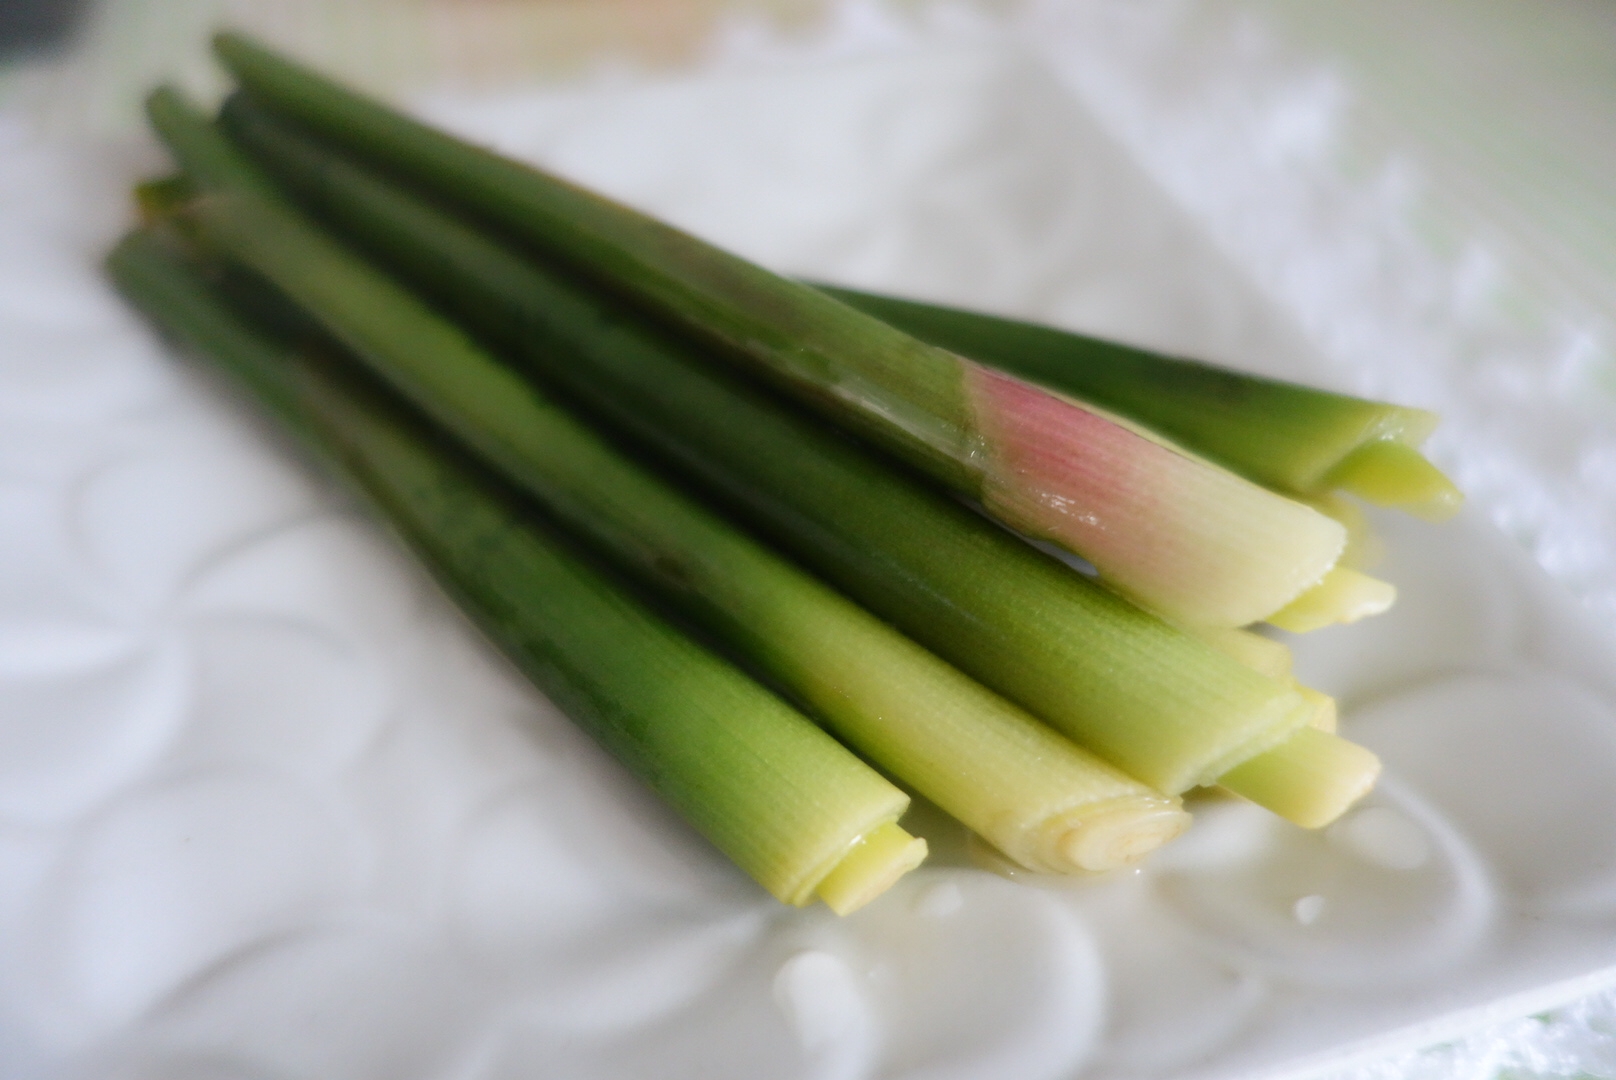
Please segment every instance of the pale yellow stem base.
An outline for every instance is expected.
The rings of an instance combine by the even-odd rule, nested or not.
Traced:
[[[1160,797],[1149,800],[1129,800],[1085,816],[1062,835],[1056,849],[1067,865],[1063,869],[1067,872],[1104,872],[1121,868],[1136,862],[1185,831],[1194,819],[1174,801],[1170,803]]]
[[[1304,727],[1279,747],[1255,757],[1219,777],[1219,785],[1305,828],[1318,828],[1330,824],[1373,787],[1381,768],[1378,757],[1366,748],[1313,727]]]
[[[927,853],[926,841],[910,834],[893,821],[876,827],[859,839],[815,889],[815,893],[838,915],[847,915],[863,906],[884,892],[906,873],[920,865]]]
[[[1413,446],[1397,440],[1387,439],[1364,444],[1343,459],[1326,478],[1326,483],[1356,495],[1374,504],[1398,508],[1423,519],[1435,522],[1445,520],[1458,511],[1464,500],[1462,494],[1449,478],[1432,464]]]
[[[1340,623],[1351,623],[1363,618],[1382,613],[1391,607],[1396,598],[1396,588],[1391,584],[1343,566],[1337,566],[1328,572],[1320,582],[1265,620],[1271,625],[1290,632],[1303,633]]]

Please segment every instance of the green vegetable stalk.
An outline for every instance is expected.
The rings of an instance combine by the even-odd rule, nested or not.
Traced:
[[[217,51],[253,99],[359,156],[443,197],[704,342],[713,353],[763,376],[810,407],[982,505],[1015,528],[1069,547],[1089,560],[1112,587],[1179,622],[1234,627],[1269,617],[1325,581],[1345,547],[1345,532],[1337,522],[1300,503],[1280,497],[1098,410],[923,342],[808,286],[785,279],[599,196],[429,129],[232,34],[217,38]]]
[[[776,543],[880,616],[1132,775],[1169,794],[1214,781],[1232,767],[1278,745],[1315,715],[1316,705],[1294,687],[1263,675],[1122,600],[870,453],[704,362],[693,349],[593,288],[519,255],[467,225],[268,120],[230,107],[230,132],[330,225],[354,239],[560,390],[700,484]]]
[[[1177,803],[1104,764],[767,549],[623,455],[414,296],[320,233],[292,210],[256,195],[257,186],[242,194],[226,189],[196,199],[181,215],[211,246],[256,272],[296,302],[368,365],[562,520],[814,710],[838,735],[1024,864],[1056,872],[1109,869],[1147,853],[1189,824]],[[212,126],[167,92],[155,99],[167,129],[190,128],[181,149],[201,143]]]
[[[923,340],[1128,417],[1273,489],[1303,495],[1318,495],[1340,487],[1377,504],[1397,507],[1433,521],[1455,513],[1463,498],[1451,481],[1417,451],[1439,419],[1428,411],[1359,398],[1252,375],[1019,320],[840,287],[820,286],[823,291]]]
[[[784,702],[653,614],[521,511],[483,475],[371,388],[264,337],[220,302],[200,272],[153,235],[136,232],[111,254],[107,268],[120,288],[162,328],[208,355],[256,392],[265,404],[366,495],[481,627],[546,693],[774,896],[800,906],[818,896],[842,914],[868,901],[924,858],[925,846],[894,823],[909,802],[905,795]]]

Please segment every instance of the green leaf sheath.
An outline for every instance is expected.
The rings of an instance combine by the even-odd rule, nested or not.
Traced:
[[[1275,744],[1306,720],[1309,710],[1299,695],[1125,602],[856,445],[703,361],[698,351],[589,287],[505,248],[490,237],[276,124],[254,125],[245,107],[229,115],[230,130],[281,180],[339,228],[601,418],[692,478],[776,543],[907,634],[1138,778],[1170,794],[1182,791]]]
[[[1130,831],[1118,816],[1126,808],[1137,820],[1134,832],[1165,839],[1183,826],[1175,804],[1081,750],[769,550],[631,460],[411,294],[282,206],[220,192],[195,205],[202,235],[293,298],[370,366],[573,529],[668,598],[814,710],[855,747],[1024,863],[1050,870],[1075,870],[1064,854],[1078,842],[1066,835],[1106,806],[1113,810],[1111,834]]]
[[[389,402],[323,365],[311,365],[249,327],[222,305],[200,274],[148,234],[137,233],[112,253],[108,268],[121,289],[164,329],[200,349],[259,393],[278,416],[291,422],[376,503],[478,624],[544,691],[771,893],[794,904],[808,901],[817,883],[866,835],[900,815],[907,797],[786,704],[655,616],[579,559]]]
[[[1428,411],[1362,399],[1252,375],[1019,320],[833,286],[819,286],[823,291],[926,341],[1131,418],[1263,484],[1283,491],[1309,494],[1328,489],[1331,471],[1360,445],[1389,440],[1415,447],[1433,430],[1438,418]]]
[[[436,131],[285,60],[239,36],[224,33],[215,40],[219,56],[250,93],[316,131],[350,144],[357,152],[427,188],[468,197],[486,220],[537,246],[718,345],[744,356],[780,381],[829,404],[845,424],[959,490],[974,492],[979,484],[975,432],[958,359],[804,285],[779,276],[619,204]]]

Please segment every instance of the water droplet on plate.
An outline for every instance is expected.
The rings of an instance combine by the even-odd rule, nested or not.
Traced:
[[[962,908],[964,903],[963,893],[955,882],[943,882],[930,886],[919,893],[914,902],[913,909],[919,915],[935,918],[943,918],[954,914]]]
[[[852,972],[843,961],[825,952],[811,950],[798,953],[786,961],[775,974],[772,987],[774,1000],[805,1050],[816,1051],[844,1040],[858,1031],[863,1015],[863,1005]]]
[[[1298,923],[1304,926],[1311,926],[1320,918],[1326,905],[1326,901],[1323,896],[1316,894],[1311,894],[1298,899],[1293,906],[1293,913]]]

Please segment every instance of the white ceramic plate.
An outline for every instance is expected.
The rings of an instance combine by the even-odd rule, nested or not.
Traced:
[[[1402,590],[1392,615],[1295,643],[1303,678],[1342,698],[1344,731],[1382,753],[1388,770],[1378,794],[1332,829],[1307,835],[1236,802],[1203,802],[1194,831],[1142,870],[1094,881],[1007,880],[978,867],[960,831],[921,810],[933,862],[852,919],[783,909],[746,881],[501,665],[422,577],[219,383],[158,345],[99,282],[93,262],[120,227],[123,186],[158,158],[130,145],[53,146],[11,129],[0,167],[0,414],[0,1037],[0,1072],[13,1077],[517,1077],[1201,1078],[1301,1075],[1565,999],[1616,970],[1616,690],[1605,644],[1525,557],[1472,514],[1441,528],[1385,517],[1386,576]],[[789,271],[1006,308],[1309,378],[1337,379],[1296,329],[1024,51],[950,46],[641,85],[430,105],[444,121],[542,160]]]

